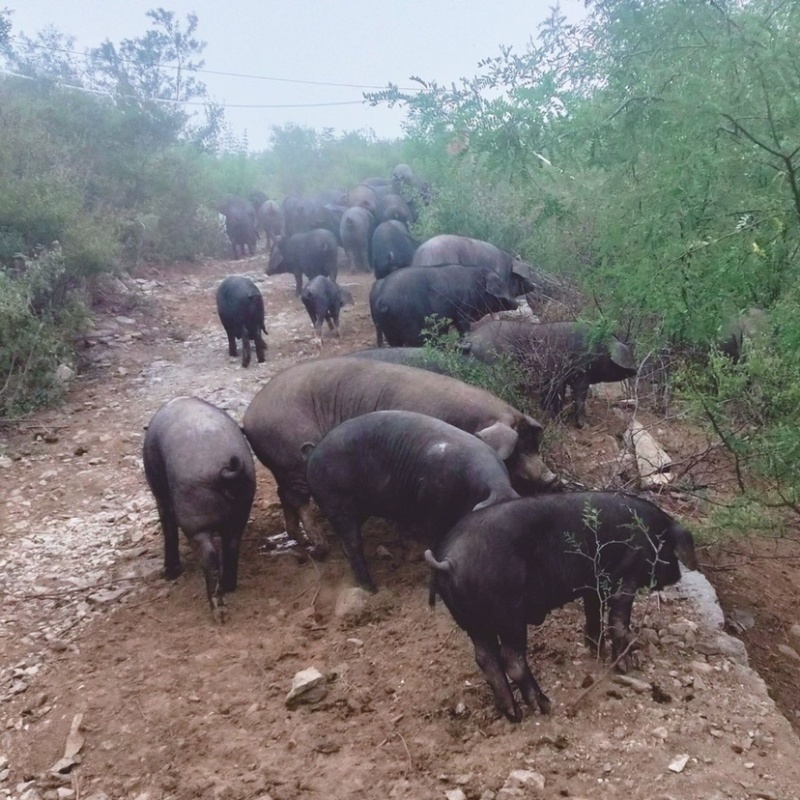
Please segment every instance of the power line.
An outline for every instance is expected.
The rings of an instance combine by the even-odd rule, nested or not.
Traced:
[[[142,100],[170,105],[193,106],[205,106],[211,104],[227,109],[235,108],[252,109],[276,109],[309,108],[333,106],[362,105],[364,100],[295,104],[223,104],[212,100],[206,101],[194,101],[174,100],[162,98],[143,98],[132,95],[120,95],[123,99]],[[96,89],[59,82],[59,86],[64,88],[112,98],[115,96],[109,91]],[[28,80],[36,80],[35,77],[0,69],[0,75],[7,75]]]
[[[367,85],[330,82],[248,74],[219,71],[196,68],[191,69],[183,68],[186,72],[198,73],[221,76],[268,81],[333,87],[384,90],[387,86],[375,85]],[[64,48],[57,48],[42,44],[29,41],[28,45],[37,48],[79,56],[88,57],[90,53],[79,51],[75,51]],[[158,64],[159,68],[176,70],[180,67],[168,64]],[[403,91],[419,91],[419,87],[397,87]],[[121,62],[137,64],[136,60],[120,58]],[[18,41],[18,37],[9,37],[13,40]]]

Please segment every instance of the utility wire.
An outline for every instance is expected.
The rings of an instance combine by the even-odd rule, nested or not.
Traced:
[[[362,105],[365,100],[312,103],[302,104],[223,104],[210,99],[206,101],[190,101],[159,98],[144,98],[133,95],[120,95],[123,99],[142,100],[170,105],[193,106],[205,106],[211,104],[227,109],[233,108],[254,109],[274,109],[307,108],[352,105]],[[96,89],[59,82],[59,86],[64,88],[83,92],[95,95],[105,96],[113,99],[114,95],[109,91]],[[0,69],[0,74],[34,81],[35,77]]]
[[[199,68],[190,68],[182,67],[184,71],[188,72],[230,77],[268,81],[333,87],[382,90],[388,88],[384,85],[367,85],[330,82],[248,74],[210,70]],[[88,57],[90,53],[79,51],[75,51],[64,48],[57,48],[34,42],[28,41],[26,45],[56,52],[66,53],[72,55]],[[157,68],[178,70],[182,68],[169,64],[159,64]],[[419,87],[398,87],[403,91],[419,91]],[[120,61],[127,63],[138,64],[135,60],[118,57]],[[18,37],[9,37],[13,40],[19,41]]]

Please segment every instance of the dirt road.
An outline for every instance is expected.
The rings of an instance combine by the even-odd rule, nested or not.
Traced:
[[[678,591],[639,600],[635,611],[645,662],[634,683],[620,684],[583,649],[580,609],[567,607],[531,633],[530,659],[555,708],[550,718],[530,711],[519,726],[498,717],[465,637],[442,607],[427,609],[426,567],[418,558],[404,558],[389,528],[375,524],[367,535],[368,557],[381,590],[358,615],[338,617],[334,605],[351,580],[338,548],[325,564],[302,560],[272,544],[283,527],[271,476],[259,467],[257,500],[244,544],[239,589],[229,600],[230,620],[223,626],[213,624],[197,561],[183,542],[185,573],[173,584],[160,578],[162,546],[155,510],[141,472],[142,427],[163,401],[180,394],[197,394],[239,418],[256,391],[279,368],[319,354],[290,276],[263,277],[263,258],[223,262],[141,273],[134,292],[111,289],[88,337],[87,362],[62,407],[39,414],[3,435],[0,468],[3,484],[0,570],[3,725],[0,737],[0,796],[55,799],[270,798],[474,798],[549,797],[656,798],[791,798],[800,796],[800,743],[755,674],[741,663],[743,648],[718,633],[712,613]],[[269,327],[267,364],[244,370],[229,356],[212,300],[221,277],[236,272],[253,277],[265,293]],[[326,344],[325,355],[372,346],[367,276],[342,276],[358,303],[343,313],[342,341]],[[593,403],[589,430],[564,435],[557,448],[570,451],[573,466],[600,463],[615,418]],[[313,665],[327,676],[327,694],[319,703],[289,711],[284,701],[295,673]],[[76,715],[81,715],[76,765],[62,777],[50,771],[63,755]]]

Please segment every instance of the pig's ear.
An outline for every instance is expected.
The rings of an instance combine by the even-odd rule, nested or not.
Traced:
[[[509,426],[501,422],[497,422],[488,427],[476,432],[475,435],[496,451],[499,457],[504,461],[508,459],[514,451],[518,440],[518,434]]]

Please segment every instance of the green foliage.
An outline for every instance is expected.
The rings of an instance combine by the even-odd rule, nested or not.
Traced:
[[[502,358],[492,365],[488,365],[474,358],[465,357],[457,331],[446,331],[447,323],[430,316],[426,321],[426,327],[423,331],[425,355],[443,366],[449,375],[470,384],[486,390],[525,413],[535,414],[535,401],[520,388],[524,385],[524,372],[510,359]]]
[[[711,349],[729,320],[753,305],[767,310],[773,328],[770,338],[752,342],[744,359],[735,365],[717,354],[689,364],[678,377],[677,388],[701,420],[714,427],[737,459],[746,505],[758,497],[800,513],[800,437],[796,423],[800,397],[800,293],[800,74],[796,44],[800,31],[800,5],[779,0],[697,3],[686,0],[594,0],[584,21],[572,26],[556,10],[524,53],[505,49],[480,63],[478,76],[447,87],[426,79],[416,95],[391,87],[368,98],[373,102],[404,103],[409,107],[408,130],[414,147],[429,154],[426,169],[437,187],[436,200],[421,223],[425,233],[451,231],[492,240],[580,286],[590,315],[598,315],[633,334],[639,352],[703,353]]]
[[[10,271],[0,271],[0,418],[15,417],[56,399],[64,388],[55,375],[57,366],[70,358],[71,340],[85,319],[81,295],[75,291],[60,247],[56,246],[29,260],[18,258]]]
[[[391,169],[402,160],[402,147],[400,143],[377,139],[373,133],[357,131],[336,135],[329,129],[319,131],[293,124],[273,127],[270,149],[251,158],[257,176],[253,185],[263,190],[272,197],[279,198],[289,195],[308,196],[327,189],[349,189],[363,179],[372,176],[389,177]]]

